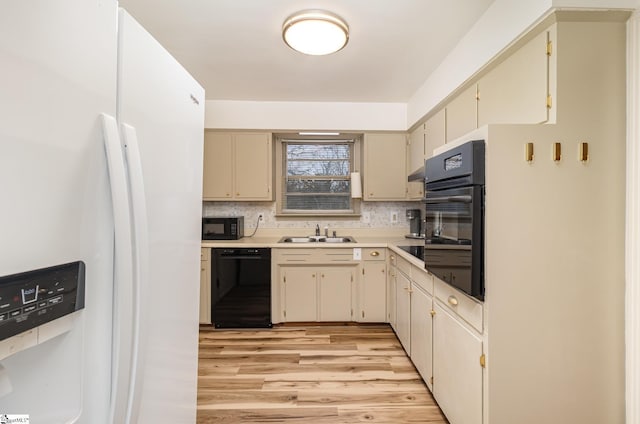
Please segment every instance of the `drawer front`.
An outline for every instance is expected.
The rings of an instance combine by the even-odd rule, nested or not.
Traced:
[[[482,333],[483,331],[483,304],[471,298],[465,294],[440,280],[434,277],[434,284],[435,296],[451,310],[477,330]]]
[[[362,248],[362,259],[366,261],[382,261],[386,260],[386,248]]]
[[[323,263],[335,263],[333,262],[349,263],[354,262],[353,256],[353,249],[324,248],[326,249],[319,249]]]
[[[394,267],[397,266],[397,260],[398,256],[397,253],[394,252],[390,250],[388,251],[389,259],[389,264]]]
[[[424,290],[428,293],[432,295],[434,291],[433,286],[433,281],[434,279],[432,274],[428,273],[425,269],[421,269],[415,266],[412,266],[410,276],[412,281],[413,281]]]
[[[410,262],[403,258],[398,256],[397,259],[397,268],[407,276],[410,276],[412,266]]]
[[[272,257],[275,261],[275,263],[306,263],[312,261],[315,256],[315,249],[293,248],[295,249],[272,249]]]

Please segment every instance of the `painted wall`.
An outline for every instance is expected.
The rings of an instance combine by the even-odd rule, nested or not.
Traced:
[[[205,111],[205,127],[212,129],[257,129],[280,130],[338,130],[342,131],[353,130],[391,130],[402,131],[406,130],[406,113],[407,105],[403,103],[361,103],[301,102],[271,102],[207,100]]]

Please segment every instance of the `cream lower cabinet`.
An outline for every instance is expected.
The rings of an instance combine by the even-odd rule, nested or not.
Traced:
[[[318,321],[317,300],[317,270],[310,267],[282,266],[280,270],[282,280],[281,295],[280,297],[283,309],[283,316],[285,320],[289,322],[304,321]]]
[[[410,330],[411,360],[427,385],[430,390],[433,390],[432,378],[433,374],[432,354],[433,340],[432,320],[433,300],[432,295],[428,293],[416,283],[412,283],[412,288],[410,304]]]
[[[353,290],[356,273],[356,266],[317,267],[303,266],[280,266],[280,272],[282,279],[282,284],[280,297],[284,300],[283,305],[283,315],[285,322],[319,321],[323,322],[340,321],[351,321],[353,313]]]
[[[407,276],[398,269],[397,268],[396,279],[396,324],[395,328],[396,334],[401,343],[408,355],[411,355],[411,309],[410,311],[411,303],[410,297],[411,295],[411,282],[408,276]]]
[[[201,263],[200,286],[200,309],[199,320],[200,324],[211,324],[211,252],[211,248],[201,248]]]
[[[366,248],[362,250],[362,256],[363,260],[357,294],[358,303],[358,308],[356,312],[355,320],[361,322],[387,322],[386,314],[387,306],[387,298],[386,294],[387,280],[386,253],[386,249]]]
[[[451,424],[482,424],[483,384],[483,369],[480,364],[480,360],[482,353],[482,339],[460,319],[445,306],[443,306],[437,299],[434,303],[433,332],[433,396]]]

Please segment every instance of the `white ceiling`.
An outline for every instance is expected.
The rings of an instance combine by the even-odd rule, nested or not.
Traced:
[[[407,102],[449,52],[494,0],[120,0],[120,5],[132,14],[206,88],[206,99],[215,100],[354,102]],[[281,29],[283,21],[294,12],[311,8],[322,8],[336,13],[346,20],[350,28],[350,41],[343,50],[328,56],[306,56],[292,50],[282,42]]]

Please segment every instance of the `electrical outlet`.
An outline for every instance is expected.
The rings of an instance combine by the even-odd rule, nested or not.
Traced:
[[[391,211],[390,214],[390,222],[394,224],[398,223],[399,220],[398,216],[398,212],[394,211]]]
[[[370,212],[362,212],[362,219],[363,223],[370,223],[371,221],[371,216]]]

